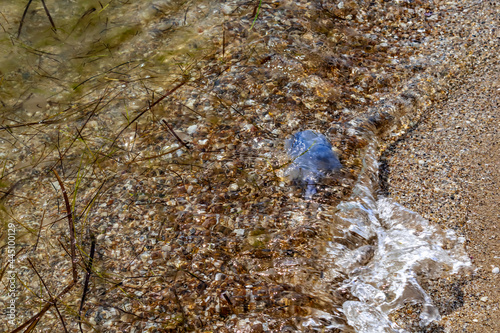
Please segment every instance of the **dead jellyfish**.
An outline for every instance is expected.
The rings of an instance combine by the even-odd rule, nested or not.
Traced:
[[[296,133],[286,140],[285,145],[286,152],[292,161],[285,172],[285,175],[297,185],[305,187],[305,196],[308,200],[317,192],[316,185],[323,178],[340,170],[342,166],[330,143],[325,136],[309,130]]]

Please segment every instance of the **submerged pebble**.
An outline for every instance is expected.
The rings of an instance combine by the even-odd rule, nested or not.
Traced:
[[[320,179],[330,173],[334,173],[342,168],[340,161],[332,149],[332,146],[325,136],[309,130],[296,133],[285,142],[285,148],[288,155],[292,161],[286,172],[287,177],[297,184],[306,187],[305,198],[311,198],[316,192],[316,185]]]

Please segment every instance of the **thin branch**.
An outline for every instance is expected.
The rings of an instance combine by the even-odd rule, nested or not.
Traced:
[[[84,304],[87,292],[91,274],[95,251],[96,239],[93,234],[92,236],[91,234],[91,247],[89,259],[88,263],[86,265],[86,273],[83,292],[79,310],[79,318],[81,319],[81,314]],[[79,322],[79,326],[81,333],[83,333],[82,325],[81,324],[81,320]]]
[[[258,6],[256,6],[254,10],[255,16],[251,26],[249,30],[251,30],[254,26],[256,22],[259,15],[262,3],[262,0],[260,0]]]
[[[66,207],[70,236],[71,248],[70,246],[72,265],[73,283],[77,283],[78,277],[76,267],[77,262],[76,255],[76,249],[75,244],[76,246],[75,234],[72,211],[71,212],[71,207],[66,190],[62,181],[60,177],[54,168],[53,171],[61,188]]]
[[[162,122],[169,130],[175,137],[179,142],[189,150],[190,148],[184,141],[180,139],[180,137],[176,134],[171,126],[163,119],[162,118]]]
[[[173,149],[163,153],[156,155],[148,157],[146,157],[138,159],[134,158],[135,159],[127,163],[127,164],[131,164],[135,162],[139,162],[153,159],[158,158],[165,155],[172,153],[178,150],[182,149],[182,146],[178,146],[180,147],[173,148]]]
[[[19,25],[17,38],[21,37],[20,36],[22,27],[29,8],[32,2],[32,0],[29,0],[27,5],[26,6],[22,17]]]
[[[52,18],[48,9],[45,3],[45,0],[41,0],[45,11],[48,17],[54,31],[55,33],[57,30],[57,29]]]
[[[2,125],[0,126],[0,130],[7,130],[7,131],[13,128],[23,127],[28,126],[40,125],[53,124],[57,122],[54,120],[42,120],[38,122],[22,123],[14,125]]]
[[[34,247],[33,251],[37,251],[36,250],[39,240],[40,236],[43,225],[43,222],[45,214],[46,211],[44,209],[40,224],[39,232],[38,233],[36,243]]]
[[[98,195],[99,195],[101,190],[107,181],[108,180],[104,180],[96,191],[91,200],[90,200],[86,206],[82,211],[78,218],[80,219],[90,207],[96,199]]]

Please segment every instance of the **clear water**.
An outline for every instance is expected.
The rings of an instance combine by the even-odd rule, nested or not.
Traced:
[[[48,287],[58,291],[69,282],[70,262],[63,244],[68,241],[62,197],[51,170],[55,168],[65,181],[74,211],[80,262],[86,262],[91,233],[96,236],[98,253],[83,318],[70,306],[63,309],[71,328],[77,330],[78,321],[103,331],[113,326],[135,332],[174,329],[216,329],[232,332],[268,331],[401,332],[388,316],[407,302],[421,304],[420,325],[425,326],[440,316],[419,280],[448,275],[471,265],[463,249],[463,240],[452,232],[436,228],[415,213],[378,194],[378,158],[385,145],[417,121],[431,99],[457,68],[435,50],[446,50],[448,39],[432,40],[421,26],[426,8],[410,2],[320,1],[268,1],[258,10],[258,2],[168,1],[104,2],[82,0],[47,3],[58,30],[55,34],[40,2],[33,2],[18,40],[17,33],[25,4],[15,1],[2,5],[1,74],[0,97],[2,106],[0,142],[3,192],[16,194],[3,201],[2,222],[19,225],[18,246],[31,250],[18,257],[18,277],[27,287],[21,290],[16,325],[0,326],[1,331],[10,331],[34,315],[49,297],[27,260],[32,260]],[[324,135],[338,160],[306,177],[306,195],[287,180],[286,137],[308,128]],[[39,331],[50,331],[60,320],[47,314],[38,325]],[[67,295],[66,304],[80,304],[81,290]],[[336,178],[325,172],[337,169],[337,161],[343,166]],[[2,289],[1,302],[8,302],[7,289]]]

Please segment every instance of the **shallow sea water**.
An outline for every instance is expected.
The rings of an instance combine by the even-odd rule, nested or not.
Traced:
[[[66,185],[74,218],[79,267],[79,287],[60,297],[64,321],[50,311],[36,326],[43,333],[64,322],[75,332],[80,321],[85,329],[108,332],[218,331],[222,332],[313,331],[340,332],[403,332],[388,316],[408,303],[420,305],[419,322],[422,328],[439,318],[439,312],[418,281],[448,276],[472,265],[463,249],[464,240],[448,230],[441,230],[393,201],[379,195],[378,159],[385,146],[415,124],[452,70],[430,51],[436,22],[434,2],[427,1],[279,1],[261,2],[158,1],[118,2],[70,1],[46,4],[57,28],[55,33],[41,3],[31,4],[18,39],[17,34],[25,3],[13,2],[2,8],[1,103],[2,223],[16,223],[18,301],[16,324],[1,323],[0,330],[11,331],[28,320],[52,297],[71,282],[71,263],[64,201],[52,170],[56,170]],[[296,132],[311,129],[326,136],[343,166],[338,177],[323,177],[311,192],[291,183],[285,172],[290,161],[285,152],[285,139]],[[82,288],[92,242],[97,246],[88,292]],[[10,300],[5,287],[0,296],[3,305]]]

